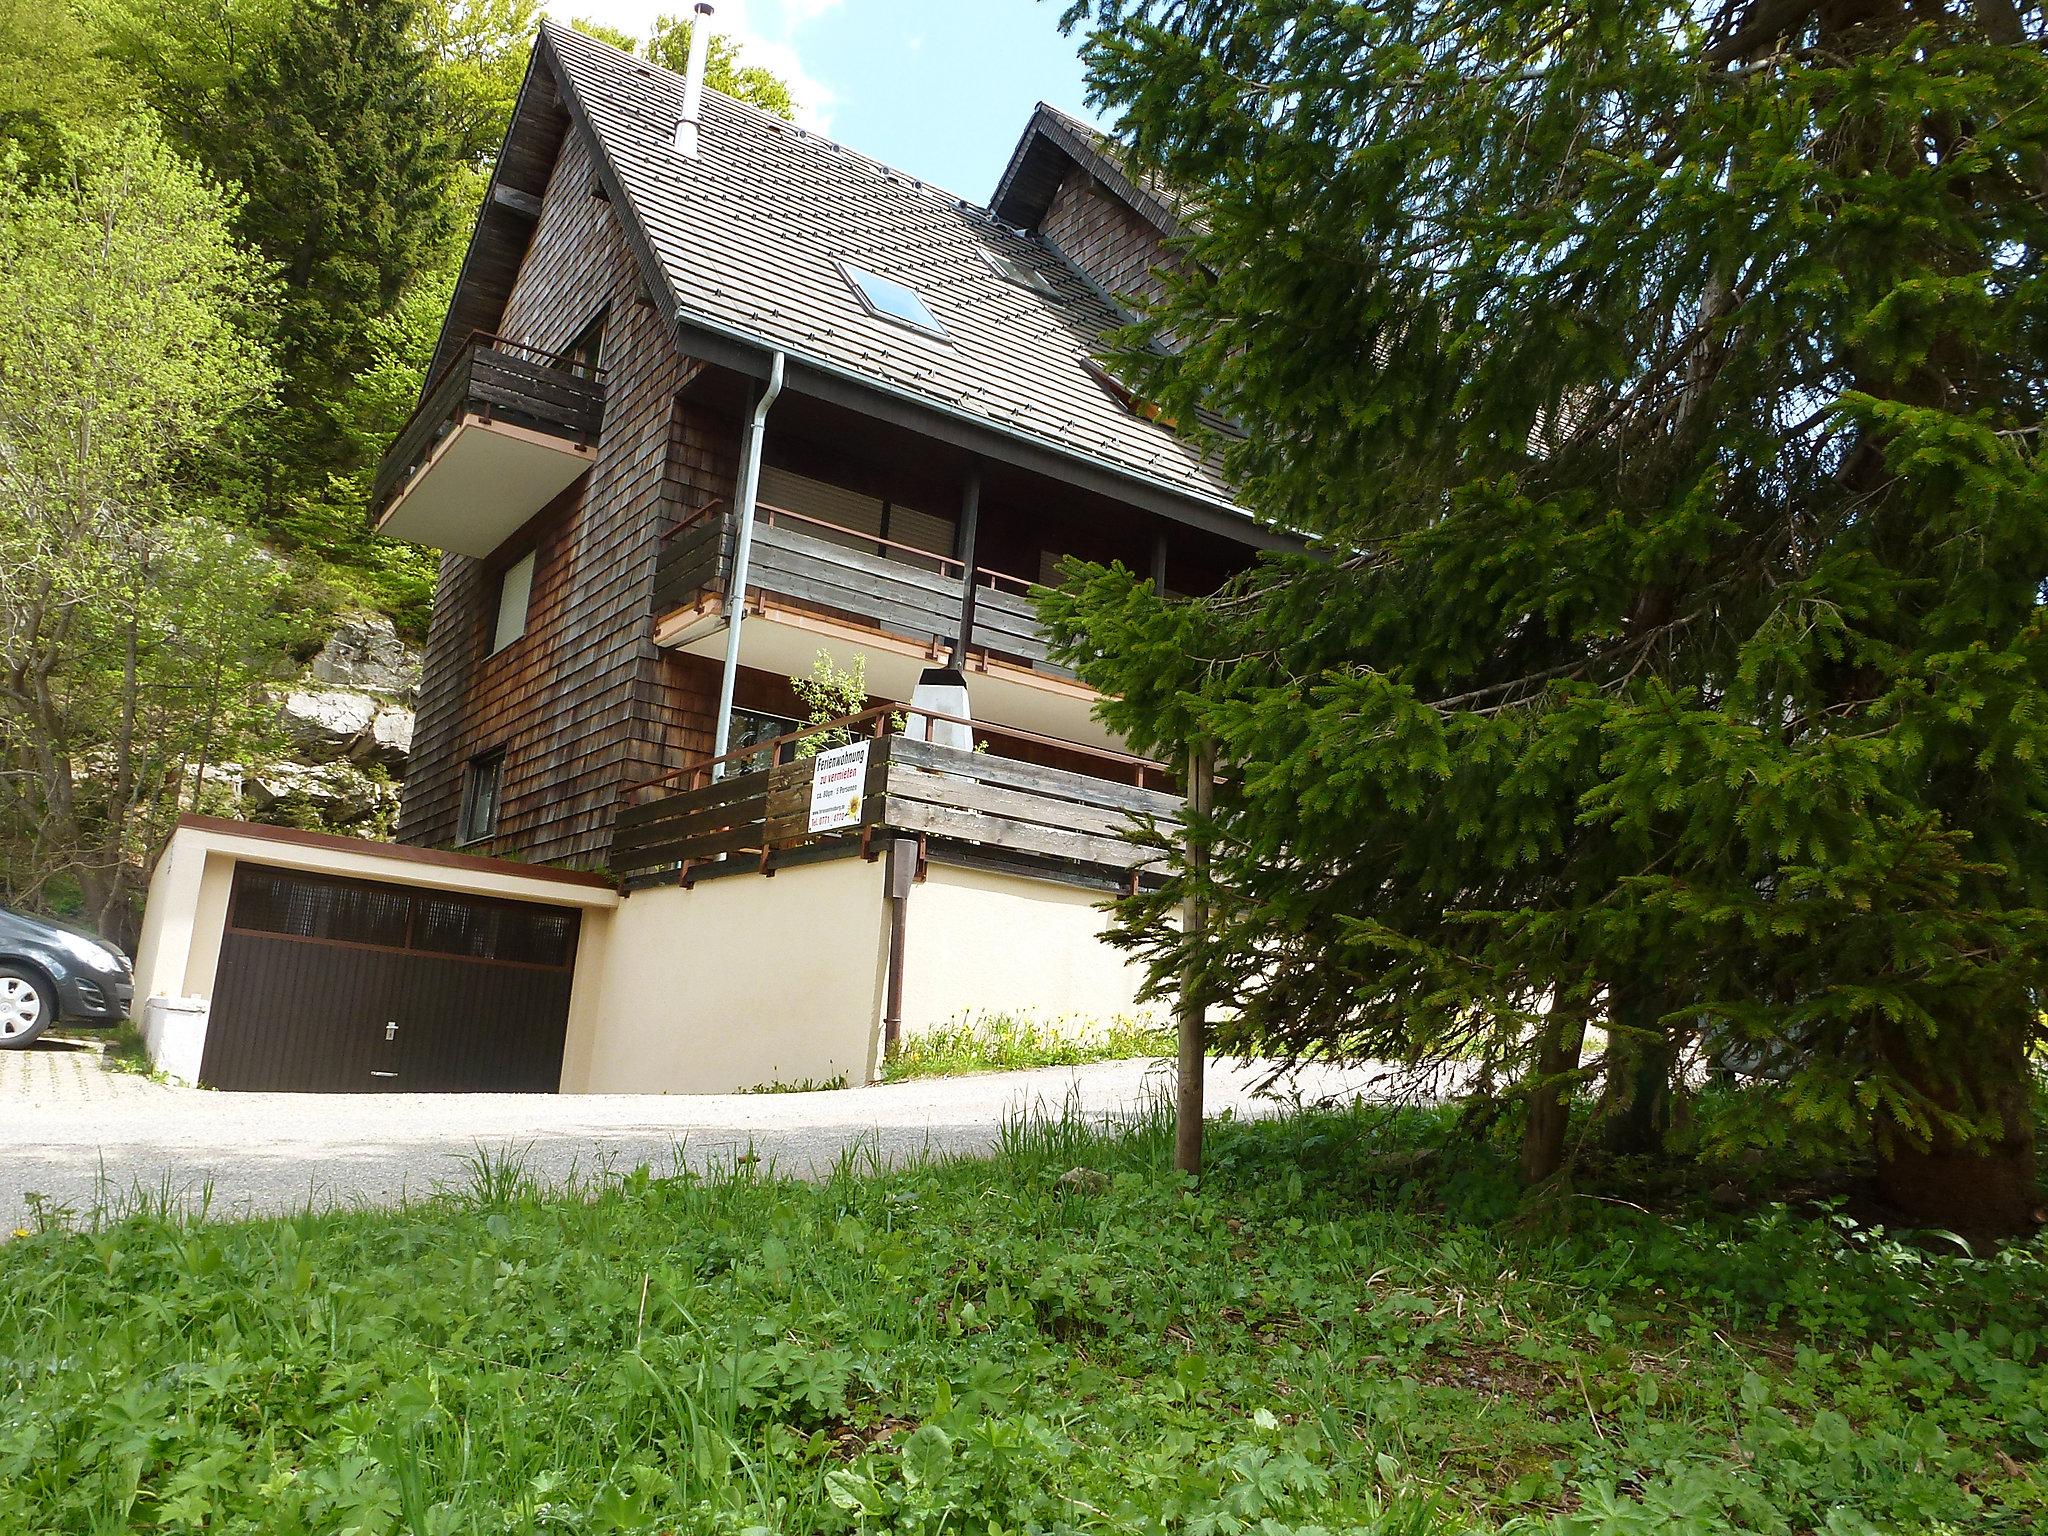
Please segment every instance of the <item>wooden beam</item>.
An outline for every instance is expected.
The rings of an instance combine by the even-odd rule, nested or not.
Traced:
[[[963,587],[955,656],[956,663],[964,657],[972,641],[976,604],[975,576],[981,477],[978,466],[969,469],[963,489],[961,510],[958,526],[955,555],[963,569]]]
[[[491,197],[494,204],[529,220],[538,220],[542,210],[542,199],[534,194],[500,183],[492,187]]]

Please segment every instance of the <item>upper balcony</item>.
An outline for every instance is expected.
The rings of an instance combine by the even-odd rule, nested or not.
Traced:
[[[1116,741],[1092,714],[1096,694],[1049,658],[1028,581],[913,546],[763,503],[757,509],[748,576],[748,614],[742,637],[742,664],[778,674],[804,674],[821,648],[844,666],[858,652],[875,695],[908,698],[921,671],[960,640],[976,712],[990,726],[1023,728],[1083,746],[1114,747]],[[658,558],[653,600],[657,643],[694,654],[717,656],[724,646],[724,598],[729,582],[736,522],[722,504],[714,504],[667,535]]]
[[[479,333],[445,367],[379,463],[371,499],[371,514],[380,533],[468,556],[487,556],[592,466],[603,421],[605,392],[602,370],[587,369],[576,360]]]

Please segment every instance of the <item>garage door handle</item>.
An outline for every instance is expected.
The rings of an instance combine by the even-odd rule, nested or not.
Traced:
[[[387,1023],[385,1031],[385,1037],[388,1043],[394,1040],[398,1030],[398,1026],[395,1021]]]
[[[399,1075],[395,1072],[389,1071],[371,1070],[370,1075],[375,1078],[393,1079]]]

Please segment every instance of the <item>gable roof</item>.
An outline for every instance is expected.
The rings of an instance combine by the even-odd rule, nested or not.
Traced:
[[[1004,222],[1023,229],[1034,229],[1046,213],[1057,190],[1072,169],[1079,167],[1168,239],[1200,229],[1200,212],[1180,193],[1150,173],[1133,173],[1114,142],[1095,128],[1042,101],[1037,104],[990,201],[991,211]]]
[[[804,364],[1080,462],[1229,515],[1240,536],[1254,536],[1217,467],[1168,427],[1131,413],[1083,365],[1124,317],[1045,242],[1008,226],[989,211],[716,92],[704,92],[698,156],[684,159],[672,150],[682,91],[681,77],[568,28],[544,21],[535,56],[550,65],[568,115],[587,129],[629,236],[649,270],[649,286],[683,329],[788,354],[797,380]],[[853,265],[912,287],[942,324],[944,339],[876,315],[861,302],[841,265]],[[1051,295],[1008,279],[988,256],[1003,255],[1045,274]]]

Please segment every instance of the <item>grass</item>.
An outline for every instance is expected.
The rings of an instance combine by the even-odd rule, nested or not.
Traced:
[[[633,1175],[565,1197],[538,1194],[512,1156],[478,1156],[469,1190],[395,1214],[353,1211],[227,1225],[182,1221],[158,1205],[96,1231],[47,1230],[0,1249],[0,1531],[325,1533],[1042,1532],[1424,1536],[1463,1530],[1584,1535],[2035,1531],[2048,1516],[2047,1251],[2039,1244],[1977,1255],[1769,1206],[1738,1217],[1579,1198],[1517,1225],[1512,1185],[1489,1153],[1428,1149],[1447,1123],[1421,1113],[1350,1111],[1214,1128],[1210,1176],[1193,1192],[1164,1171],[1171,1127],[1160,1113],[1103,1131],[1068,1113],[1013,1122],[996,1157],[880,1171],[852,1155],[821,1183],[785,1181],[746,1157],[705,1176]]]
[[[888,1082],[989,1071],[1075,1065],[1104,1061],[1174,1056],[1176,1050],[1172,1027],[1120,1015],[1104,1023],[1061,1020],[1049,1023],[1028,1016],[997,1013],[976,1015],[907,1037],[895,1057],[883,1063],[882,1080]]]

